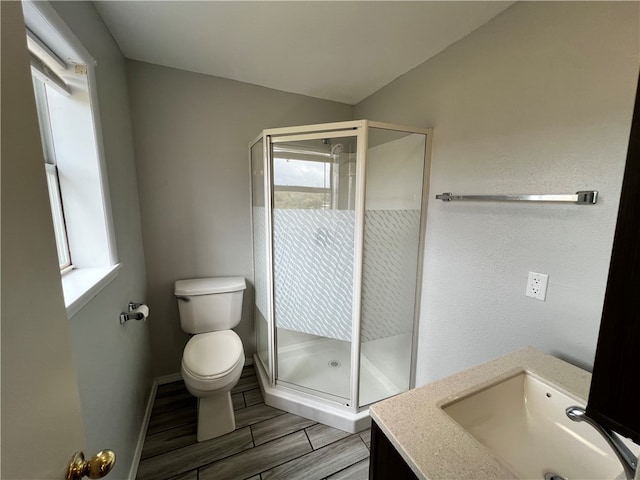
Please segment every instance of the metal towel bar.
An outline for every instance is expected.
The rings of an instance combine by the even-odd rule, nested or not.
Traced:
[[[462,200],[467,201],[516,201],[539,202],[569,202],[581,205],[591,205],[597,203],[598,195],[598,191],[590,190],[592,191],[579,191],[574,194],[533,194],[499,195],[455,195],[451,193],[444,193],[436,196],[435,198],[446,202]]]

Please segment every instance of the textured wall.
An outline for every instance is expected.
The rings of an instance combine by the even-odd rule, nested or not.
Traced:
[[[429,200],[425,263],[421,310],[417,383],[423,384],[528,344],[587,366],[592,365],[605,287],[639,65],[639,4],[635,2],[523,2],[517,4],[437,56],[404,75],[356,106],[356,117],[434,128],[430,189],[432,198],[437,193],[572,193],[581,189],[598,189],[602,196],[597,206],[443,202]],[[524,296],[528,270],[550,274],[546,303]]]
[[[96,70],[100,115],[118,258],[122,266],[117,277],[70,320],[72,332],[74,360],[77,372],[87,439],[87,453],[106,448],[114,448],[119,458],[111,475],[115,478],[126,478],[129,473],[149,395],[153,377],[152,373],[149,329],[154,315],[153,309],[149,322],[129,322],[120,326],[118,315],[130,301],[147,302],[146,281],[139,205],[124,58],[91,2],[52,2],[52,5],[98,63]]]
[[[264,128],[348,120],[352,118],[353,107],[346,105],[278,91],[234,81],[139,62],[129,61],[128,65],[130,94],[143,226],[143,234],[149,290],[149,303],[154,312],[151,328],[156,375],[179,372],[182,350],[188,338],[180,329],[177,306],[173,294],[173,282],[178,279],[212,276],[238,275],[247,278],[250,285],[245,294],[242,322],[236,329],[243,342],[247,356],[252,356],[254,348],[252,265],[249,144]]]

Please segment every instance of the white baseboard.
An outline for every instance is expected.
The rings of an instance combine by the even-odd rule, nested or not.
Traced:
[[[162,376],[156,378],[157,385],[161,385],[169,383],[171,383],[182,380],[182,376],[180,372],[175,373]]]
[[[136,478],[139,465],[148,427],[157,391],[158,384],[158,379],[155,379],[152,384],[151,390],[148,398],[146,410],[140,430],[137,443],[131,465],[128,478],[130,480],[135,480]]]

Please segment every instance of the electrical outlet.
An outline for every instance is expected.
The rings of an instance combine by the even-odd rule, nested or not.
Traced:
[[[534,272],[529,272],[527,285],[526,292],[526,296],[533,298],[538,300],[545,301],[548,281],[548,275]]]

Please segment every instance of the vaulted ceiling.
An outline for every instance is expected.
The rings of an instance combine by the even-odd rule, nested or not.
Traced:
[[[351,104],[355,104],[481,26],[514,2],[471,1],[467,2],[445,1],[428,2],[374,1],[199,1],[102,1],[94,3],[127,58],[246,82],[272,88]]]

